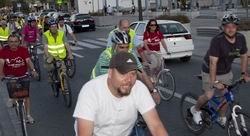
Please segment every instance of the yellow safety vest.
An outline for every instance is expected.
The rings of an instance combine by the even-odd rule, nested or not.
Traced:
[[[10,31],[8,27],[4,27],[6,28],[4,30],[1,26],[0,28],[0,41],[7,41],[10,34]]]
[[[46,37],[48,41],[48,53],[54,57],[58,57],[62,59],[64,59],[66,56],[67,51],[66,49],[63,41],[64,33],[63,31],[58,30],[58,34],[56,38],[56,39],[53,37],[50,31],[50,30],[46,31],[44,34]]]

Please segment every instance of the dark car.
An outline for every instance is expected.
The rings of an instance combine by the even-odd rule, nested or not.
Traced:
[[[74,32],[84,31],[85,30],[89,31],[90,30],[95,31],[95,21],[93,17],[88,14],[82,14],[76,13],[78,14],[74,14],[70,17],[70,21],[69,23],[72,28],[73,28]]]

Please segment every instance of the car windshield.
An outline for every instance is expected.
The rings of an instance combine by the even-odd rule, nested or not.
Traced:
[[[91,16],[87,14],[81,14],[83,15],[78,15],[77,14],[76,19],[84,19],[92,17]]]
[[[160,30],[163,34],[173,34],[184,33],[188,33],[188,32],[181,24],[177,23],[169,23],[165,24],[159,24]]]

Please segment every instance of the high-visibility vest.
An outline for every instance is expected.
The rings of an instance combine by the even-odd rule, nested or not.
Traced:
[[[50,30],[46,31],[44,34],[46,37],[48,41],[48,53],[54,57],[58,57],[62,59],[64,59],[66,56],[67,51],[66,49],[63,41],[64,33],[63,31],[58,30],[58,33],[56,39],[53,37],[50,31]]]
[[[10,34],[10,29],[7,27],[6,26],[4,30],[1,26],[0,28],[0,41],[7,41]]]

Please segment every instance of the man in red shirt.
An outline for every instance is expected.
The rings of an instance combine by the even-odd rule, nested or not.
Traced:
[[[9,36],[8,41],[8,46],[6,46],[1,50],[0,51],[0,79],[1,79],[5,76],[9,76],[20,77],[26,75],[28,72],[28,67],[31,69],[32,73],[33,76],[37,76],[37,74],[31,61],[29,57],[28,49],[26,47],[20,46],[21,40],[20,42],[19,36],[13,34]],[[34,121],[30,114],[30,101],[28,96],[25,100],[26,111],[27,115],[27,120],[29,123],[33,123]]]

